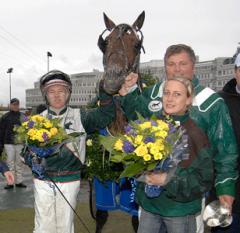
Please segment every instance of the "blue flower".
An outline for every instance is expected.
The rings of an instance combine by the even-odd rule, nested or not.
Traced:
[[[146,144],[150,142],[155,142],[155,139],[152,137],[146,137],[144,141],[145,145]]]
[[[132,153],[134,150],[135,149],[133,145],[128,141],[124,141],[123,150],[125,153]]]
[[[134,129],[133,128],[132,126],[128,124],[128,125],[124,127],[124,130],[126,134],[131,133],[129,132]]]
[[[29,121],[28,124],[28,128],[33,128],[33,127],[35,123],[34,121]]]
[[[157,122],[153,120],[151,120],[151,125],[153,126],[157,126]]]
[[[45,143],[48,139],[48,136],[46,132],[43,132],[42,136],[44,140]]]
[[[170,123],[169,124],[169,133],[168,134],[170,135],[176,132],[177,130],[176,126],[174,124]]]
[[[25,115],[23,115],[23,122],[25,122],[29,120],[29,117]]]

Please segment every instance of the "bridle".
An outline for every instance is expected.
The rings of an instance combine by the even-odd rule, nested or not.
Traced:
[[[107,62],[112,55],[114,54],[118,54],[123,57],[124,57],[125,63],[123,70],[124,73],[128,74],[132,72],[138,72],[138,68],[140,59],[141,48],[145,54],[145,51],[143,45],[143,38],[144,38],[143,34],[141,30],[136,31],[130,26],[126,24],[120,24],[113,28],[112,30],[108,36],[104,39],[103,36],[108,29],[105,29],[99,36],[98,42],[98,46],[103,53],[103,62],[104,70],[108,69],[107,68]],[[123,37],[125,33],[134,33],[135,36],[136,34],[137,43],[133,46],[136,50],[136,55],[132,64],[129,64],[129,59],[127,55],[127,50]],[[120,40],[122,48],[108,54],[106,54],[106,50],[109,43],[108,39],[113,31],[117,30],[118,32],[117,36],[115,40]],[[137,35],[138,31],[140,35],[140,40],[138,35],[138,33]],[[114,45],[114,41],[110,43]]]

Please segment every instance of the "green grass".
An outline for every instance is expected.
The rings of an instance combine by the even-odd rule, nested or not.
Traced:
[[[30,208],[21,208],[23,209],[8,210],[4,210],[0,211],[0,233],[33,233],[34,217],[34,210]],[[105,226],[104,225],[103,233],[132,233],[134,232],[131,225],[131,217],[127,214],[122,212],[116,211],[111,211],[109,217],[109,218]],[[89,208],[88,204],[84,203],[80,203],[77,207],[77,212],[91,233],[95,233],[95,222],[90,215]],[[75,219],[75,233],[88,233],[88,232],[79,221],[78,219]]]

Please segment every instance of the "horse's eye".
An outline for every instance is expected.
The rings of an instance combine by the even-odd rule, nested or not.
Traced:
[[[142,43],[140,41],[135,44],[135,48],[138,52],[142,47]]]

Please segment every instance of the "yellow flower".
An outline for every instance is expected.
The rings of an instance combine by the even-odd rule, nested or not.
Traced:
[[[157,153],[153,155],[155,161],[156,160],[161,160],[163,157],[162,153],[158,152],[160,153]]]
[[[28,134],[31,138],[32,137],[36,134],[36,130],[35,129],[31,129],[27,132],[27,136]]]
[[[117,150],[122,151],[123,143],[124,142],[120,139],[118,139],[114,145],[114,149]]]
[[[50,129],[50,132],[52,136],[56,135],[58,133],[58,129],[55,127],[54,127]]]
[[[158,120],[155,122],[157,122],[159,130],[164,130],[168,131],[169,129],[169,127],[167,123],[162,120]]]
[[[87,147],[88,146],[92,146],[93,144],[92,143],[92,139],[88,139],[86,142]]]
[[[163,151],[165,148],[164,143],[163,145],[163,140],[157,140],[155,144],[157,145],[159,151]]]
[[[141,145],[137,147],[134,151],[136,154],[138,156],[142,157],[148,153],[148,150],[146,145],[142,144]]]
[[[159,131],[155,133],[156,137],[160,137],[164,139],[164,137],[165,139],[168,134],[166,131],[162,130]]]
[[[142,135],[137,135],[134,141],[135,143],[139,145],[140,144],[142,143],[143,137]]]
[[[43,125],[44,125],[45,128],[49,128],[53,127],[53,124],[48,120],[46,121],[45,121]]]
[[[147,121],[141,124],[139,124],[139,125],[142,130],[147,129],[152,127],[150,126],[152,126],[150,121]]]
[[[39,123],[44,121],[44,117],[40,115],[35,115],[33,116],[29,119],[34,121],[39,122]]]
[[[150,153],[154,155],[155,154],[159,153],[160,149],[159,151],[159,146],[155,144],[154,143],[150,149]]]
[[[151,160],[151,155],[147,154],[146,153],[143,157],[144,161],[148,161]]]

